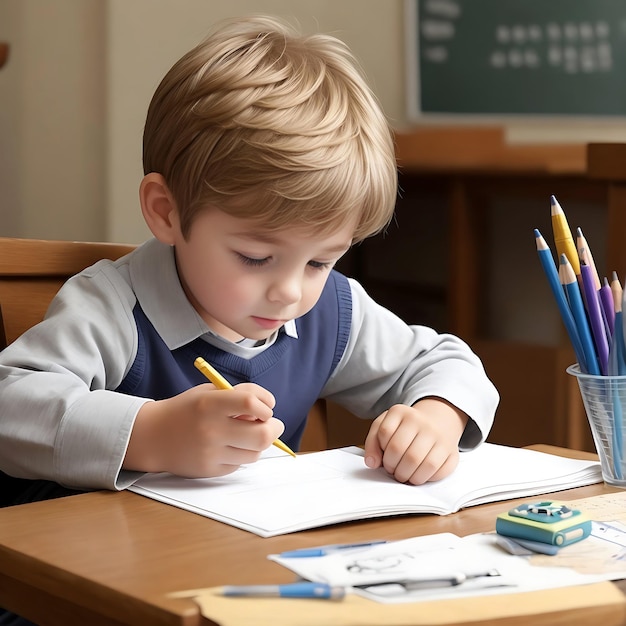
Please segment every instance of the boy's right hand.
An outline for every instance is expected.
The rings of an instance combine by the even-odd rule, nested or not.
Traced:
[[[124,469],[145,472],[168,472],[181,476],[194,478],[220,476],[233,472],[242,464],[254,462],[284,431],[284,424],[273,416],[274,398],[269,391],[254,383],[243,383],[230,390],[216,390],[212,384],[206,382],[169,399],[145,403],[138,412],[130,439],[123,465]]]

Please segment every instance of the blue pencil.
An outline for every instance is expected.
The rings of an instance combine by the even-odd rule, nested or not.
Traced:
[[[562,286],[560,282],[556,267],[549,247],[538,229],[534,230],[538,255],[553,294],[557,303],[562,319],[571,342],[578,362],[582,372],[587,373],[588,369],[585,355],[573,315],[568,303]]]
[[[613,409],[613,460],[614,472],[617,479],[623,480],[622,464],[623,454],[623,418],[622,403],[619,391],[619,383],[609,379],[609,385],[611,389],[611,402]]]
[[[611,337],[609,356],[608,372],[609,376],[621,376],[626,374],[626,365],[624,339],[622,304],[623,300],[623,290],[616,272],[613,272],[610,288],[612,293],[614,312],[614,331]],[[613,426],[612,430],[613,448],[613,465],[615,477],[621,480],[623,476],[621,461],[623,457],[623,415],[618,387],[619,383],[615,383],[609,378],[610,395],[613,408]]]
[[[626,375],[626,356],[625,352],[626,348],[624,341],[623,314],[623,290],[615,272],[614,277],[617,282],[616,289],[612,289],[614,295],[615,311],[615,330],[612,339],[611,349],[615,352],[614,358],[613,373],[616,375]],[[614,420],[614,447],[616,451],[614,462],[615,468],[615,474],[618,479],[623,479],[622,466],[622,460],[624,455],[623,446],[623,414],[621,400],[619,393],[616,389],[617,385],[613,385],[613,402],[615,407]]]
[[[624,343],[623,320],[623,312],[620,310],[615,313],[615,331],[612,337],[609,353],[609,375],[614,376],[621,376],[626,375],[626,362],[624,356]]]
[[[610,375],[626,375],[626,349],[623,324],[623,289],[619,280],[616,272],[613,272],[610,286],[613,296],[614,309],[615,313],[614,328],[610,350]]]
[[[585,355],[588,373],[592,375],[601,375],[601,373],[586,314],[581,294],[574,271],[565,254],[561,254],[560,259],[559,274],[561,282],[565,290],[567,297],[576,325],[583,349]]]

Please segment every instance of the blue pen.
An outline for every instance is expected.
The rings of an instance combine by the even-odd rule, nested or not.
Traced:
[[[378,541],[374,541],[346,544],[338,544],[322,546],[310,548],[298,549],[281,553],[279,556],[285,558],[297,558],[320,557],[339,551],[360,548],[369,547],[381,544],[388,543],[382,539]]]
[[[224,596],[235,597],[269,597],[319,599],[328,599],[335,600],[342,599],[345,595],[345,588],[332,586],[325,583],[305,582],[297,582],[299,583],[272,585],[223,586],[222,593]]]

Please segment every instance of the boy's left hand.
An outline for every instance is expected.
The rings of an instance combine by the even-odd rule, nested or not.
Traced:
[[[418,485],[426,482],[439,480],[452,473],[458,464],[459,459],[458,444],[468,419],[467,415],[449,403],[439,398],[426,398],[419,401],[414,406],[395,405],[375,419],[371,426],[365,442],[365,462],[368,467],[375,468],[382,466],[399,482]]]

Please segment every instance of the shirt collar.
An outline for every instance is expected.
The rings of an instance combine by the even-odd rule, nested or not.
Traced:
[[[283,328],[286,334],[291,337],[297,339],[298,335],[296,323],[295,318],[286,322],[283,326]]]
[[[132,288],[144,312],[170,350],[178,348],[208,333],[214,335],[187,299],[178,276],[173,247],[164,244],[153,238],[144,243],[131,257],[129,269]],[[298,337],[295,319],[291,320],[282,325],[285,333],[294,338]]]

